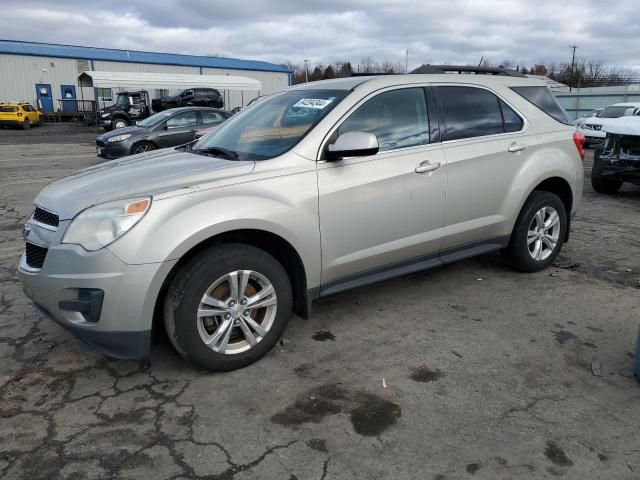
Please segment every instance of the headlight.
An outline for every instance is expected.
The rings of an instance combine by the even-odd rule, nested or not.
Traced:
[[[107,113],[109,112],[101,114],[101,118],[106,118],[110,117],[111,113]]]
[[[123,135],[118,135],[108,138],[107,141],[108,142],[110,143],[123,141],[131,137],[131,134],[121,134]]]
[[[71,244],[77,244],[89,251],[98,250],[108,245],[123,235],[142,219],[151,205],[151,197],[128,199],[105,203],[88,208],[77,215],[65,233],[62,243]]]

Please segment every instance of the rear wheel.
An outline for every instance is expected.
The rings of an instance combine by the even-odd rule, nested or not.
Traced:
[[[148,152],[156,149],[155,145],[149,142],[138,142],[132,149],[132,154],[138,154]]]
[[[292,291],[290,281],[281,264],[269,254],[253,246],[242,244],[221,244],[198,254],[182,267],[170,286],[165,301],[164,316],[167,333],[175,348],[186,358],[214,371],[226,371],[241,368],[258,360],[271,350],[283,333],[292,311]]]
[[[30,127],[30,123],[28,118],[25,118],[25,119],[22,124],[22,128],[25,130],[28,130]]]
[[[562,247],[563,242],[566,236],[567,223],[567,214],[562,200],[555,194],[544,191],[534,191],[525,202],[514,227],[508,247],[502,253],[513,267],[524,272],[534,272],[544,269],[554,261]]]
[[[602,171],[604,166],[602,161],[600,158],[601,152],[601,148],[597,148],[594,154],[594,158],[591,175],[591,182],[592,186],[596,192],[607,194],[613,194],[619,191],[623,183],[623,181],[610,177],[602,176]]]

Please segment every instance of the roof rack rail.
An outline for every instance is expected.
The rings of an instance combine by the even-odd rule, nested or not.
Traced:
[[[380,76],[399,75],[402,73],[390,72],[371,72],[363,73],[355,72],[351,72],[350,76],[353,77],[359,77]]]
[[[516,77],[525,77],[525,75],[516,70],[509,69],[501,67],[472,66],[450,65],[433,65],[425,64],[409,72],[412,74],[433,74],[454,73],[477,74],[494,75]]]

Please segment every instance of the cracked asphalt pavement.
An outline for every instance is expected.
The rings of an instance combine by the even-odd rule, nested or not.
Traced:
[[[97,163],[93,141],[97,131],[82,126],[56,124],[26,131],[0,130],[0,479],[289,479],[504,479],[575,478],[632,479],[640,476],[640,387],[632,372],[640,309],[640,187],[626,186],[615,196],[596,195],[589,185],[590,153],[585,164],[587,177],[584,201],[561,259],[580,263],[573,269],[552,268],[536,274],[520,274],[506,268],[497,253],[347,292],[316,303],[311,320],[292,319],[281,344],[263,360],[243,370],[221,374],[209,373],[182,360],[165,341],[157,344],[149,364],[108,359],[90,349],[44,316],[24,297],[15,272],[22,249],[21,227],[32,210],[32,199],[45,184],[77,169]]]

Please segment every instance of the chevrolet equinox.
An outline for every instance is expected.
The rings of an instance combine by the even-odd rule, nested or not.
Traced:
[[[507,262],[520,271],[536,272],[552,263],[569,235],[569,224],[580,202],[583,187],[582,138],[543,82],[498,70],[490,74],[426,74],[343,78],[298,85],[268,97],[237,114],[192,145],[140,154],[77,171],[45,187],[35,199],[35,210],[23,230],[26,246],[18,268],[25,293],[59,324],[105,354],[120,358],[148,358],[153,329],[164,328],[180,355],[211,370],[224,371],[244,367],[268,353],[282,335],[292,311],[307,319],[313,300],[353,288],[500,249]]]

